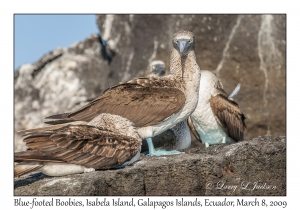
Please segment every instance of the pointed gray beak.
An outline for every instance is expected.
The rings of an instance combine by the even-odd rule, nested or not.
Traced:
[[[182,57],[182,55],[186,55],[189,51],[191,47],[191,46],[188,39],[179,39],[177,45],[178,48],[181,55]]]

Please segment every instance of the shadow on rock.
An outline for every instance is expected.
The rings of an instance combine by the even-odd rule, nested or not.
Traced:
[[[37,173],[30,175],[28,178],[19,180],[14,182],[14,189],[15,189],[19,187],[25,186],[29,184],[31,184],[35,182],[43,179],[47,177],[48,177],[48,176],[42,173]]]

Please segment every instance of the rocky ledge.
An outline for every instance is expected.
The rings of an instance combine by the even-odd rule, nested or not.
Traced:
[[[14,196],[29,195],[33,196],[42,195],[87,196],[91,195],[106,196],[139,196],[178,195],[182,196],[195,195],[211,195],[215,196],[220,195],[225,196],[230,195],[241,196],[245,195],[250,196],[256,196],[260,195],[269,196],[282,196],[286,195],[286,136],[273,137],[268,135],[230,145],[215,145],[208,148],[198,147],[188,149],[183,151],[180,155],[157,157],[150,157],[142,154],[139,160],[132,166],[128,166],[122,169],[97,171],[89,173],[65,176],[63,177],[49,177],[41,173],[37,173],[14,179]]]

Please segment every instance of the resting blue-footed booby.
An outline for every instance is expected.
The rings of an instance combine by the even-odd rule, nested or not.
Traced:
[[[18,152],[14,154],[15,162],[20,162],[14,167],[15,176],[20,176],[36,170],[38,170],[47,175],[52,176],[62,176],[70,174],[80,173],[93,171],[96,169],[108,169],[117,167],[121,165],[127,165],[137,160],[139,156],[141,148],[142,140],[131,122],[124,118],[116,115],[106,114],[100,114],[88,123],[80,122],[76,124],[60,125],[56,125],[28,130],[23,131],[25,135],[24,141],[30,150],[22,152]]]
[[[78,121],[84,121],[88,122],[101,113],[109,113],[122,116],[132,122],[137,127],[137,131],[141,138],[147,139],[149,148],[152,148],[149,155],[163,155],[178,154],[178,151],[163,151],[165,150],[156,151],[153,146],[151,138],[170,128],[174,125],[183,121],[193,112],[196,107],[198,99],[200,78],[200,69],[196,62],[196,57],[194,52],[195,46],[195,38],[192,32],[186,31],[181,31],[174,34],[172,42],[173,48],[171,52],[170,69],[170,75],[162,77],[153,76],[137,78],[116,86],[109,88],[100,96],[85,106],[73,112],[54,115],[47,118],[53,120],[45,123],[52,124],[57,124]]]
[[[199,141],[200,139],[204,143],[206,147],[213,144],[224,143],[228,143],[228,144],[243,140],[244,136],[244,131],[246,127],[245,122],[245,117],[239,108],[238,104],[234,100],[233,102],[233,97],[237,94],[240,88],[240,84],[236,87],[230,96],[223,90],[223,86],[219,79],[212,72],[205,70],[201,70],[201,79],[199,89],[199,97],[197,106],[195,110],[191,115],[189,121],[189,125],[192,132]]]

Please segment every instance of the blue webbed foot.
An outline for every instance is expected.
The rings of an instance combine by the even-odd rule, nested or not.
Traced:
[[[222,141],[221,142],[222,144],[226,144],[227,142],[226,141],[226,137],[222,137]],[[205,142],[205,146],[207,149],[210,145],[208,142]]]
[[[152,140],[152,138],[148,138],[145,140],[147,140],[149,151],[149,156],[155,156],[170,155],[180,154],[182,153],[176,150],[166,151],[168,150],[155,150]]]
[[[137,161],[140,156],[140,152],[136,152],[138,153],[130,160],[126,162],[119,166],[113,168],[116,169],[121,169],[126,167],[124,166],[132,165]]]
[[[157,156],[170,155],[181,154],[181,152],[176,150],[166,151],[168,150],[156,150],[153,152],[148,154],[151,156]]]

